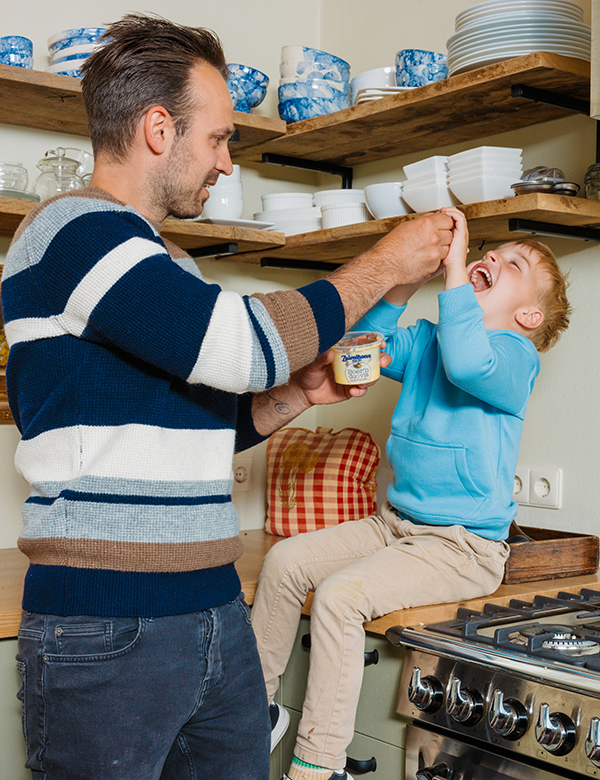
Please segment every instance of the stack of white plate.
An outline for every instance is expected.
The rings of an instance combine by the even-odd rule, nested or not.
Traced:
[[[386,67],[378,68],[363,72],[351,79],[350,84],[352,105],[358,105],[367,102],[378,100],[384,97],[411,89],[410,87],[398,87],[396,84],[396,70],[395,65]]]
[[[320,208],[313,206],[313,194],[302,192],[288,192],[286,193],[272,193],[261,196],[263,211],[254,214],[254,220],[265,221],[272,223],[266,230],[292,235],[320,230],[322,225]]]
[[[591,27],[583,22],[583,8],[571,0],[488,0],[470,7],[456,16],[455,33],[447,42],[449,75],[453,75],[504,60],[538,51],[544,51],[589,61],[591,57]]]
[[[448,158],[444,156],[435,156],[404,166],[403,170],[407,178],[402,187],[402,198],[415,212],[423,212],[455,205],[459,202],[450,190],[448,184]]]
[[[474,203],[510,197],[514,195],[511,185],[522,177],[522,149],[516,148],[482,146],[453,155],[448,158],[448,187],[461,203]]]

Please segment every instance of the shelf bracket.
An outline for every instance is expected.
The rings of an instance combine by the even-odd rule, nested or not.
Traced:
[[[193,258],[199,258],[215,256],[216,257],[227,255],[232,255],[238,252],[238,243],[223,243],[225,244],[212,245],[185,250]]]
[[[511,218],[508,223],[510,232],[521,232],[530,233],[534,235],[542,235],[555,237],[579,239],[579,240],[600,242],[600,229],[596,228],[589,228],[577,226],[567,226],[550,223],[527,220],[516,218]]]
[[[590,102],[565,95],[521,84],[516,84],[511,86],[511,96],[515,98],[521,98],[565,108],[582,114],[590,115]]]
[[[341,166],[331,163],[313,161],[270,153],[262,153],[262,163],[264,163],[299,168],[299,169],[312,170],[341,176],[342,180],[342,189],[352,189],[353,169],[350,167]]]
[[[312,261],[297,259],[278,258],[272,256],[262,257],[260,263],[261,267],[303,270],[319,270],[331,272],[339,268],[342,264],[331,263],[319,261]]]

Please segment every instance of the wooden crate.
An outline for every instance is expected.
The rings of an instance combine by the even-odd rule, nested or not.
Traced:
[[[599,540],[597,536],[579,534],[532,527],[522,527],[515,531],[530,538],[526,541],[510,543],[511,553],[505,567],[503,583],[508,584],[569,577],[595,573],[599,566]]]

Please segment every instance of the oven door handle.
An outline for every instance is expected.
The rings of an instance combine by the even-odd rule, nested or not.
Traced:
[[[450,780],[452,773],[450,767],[442,762],[431,766],[420,769],[416,772],[416,776],[417,780]]]

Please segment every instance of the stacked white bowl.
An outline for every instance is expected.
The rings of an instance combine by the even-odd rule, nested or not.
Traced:
[[[271,193],[261,196],[263,211],[254,214],[254,220],[273,223],[267,230],[281,232],[287,235],[294,235],[321,229],[321,210],[313,205],[313,194],[302,192],[284,192],[280,193]]]
[[[241,169],[239,165],[234,165],[232,174],[228,176],[220,175],[216,184],[210,188],[210,197],[205,204],[202,215],[203,218],[223,220],[240,220],[243,212],[243,188],[241,180]]]
[[[326,229],[369,221],[372,217],[366,206],[364,193],[363,189],[340,189],[336,190],[323,190],[315,193],[314,198],[316,206],[321,209],[322,217],[322,228]]]
[[[522,149],[505,147],[493,147],[483,146],[455,154],[448,158],[448,184],[451,191],[462,203],[473,203],[510,197],[514,195],[511,184],[520,180],[522,173]]]
[[[338,111],[350,106],[350,65],[340,58],[323,51],[301,46],[284,46],[282,52],[278,92],[280,117],[290,123]]]
[[[396,66],[391,66],[378,68],[363,72],[352,78],[350,82],[351,92],[351,99],[352,105],[356,105],[377,100],[392,94],[396,94],[408,89],[404,87],[398,87],[396,83]]]
[[[448,158],[444,156],[433,156],[405,166],[403,170],[407,178],[402,187],[402,198],[415,212],[425,212],[459,204],[458,200],[449,188],[448,175]]]
[[[90,27],[65,30],[55,34],[49,38],[47,42],[51,64],[46,70],[48,72],[75,77],[80,77],[80,69],[82,65],[98,46],[98,41],[102,34],[106,31],[106,27]]]

